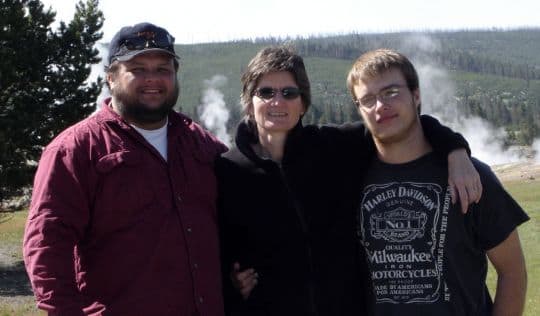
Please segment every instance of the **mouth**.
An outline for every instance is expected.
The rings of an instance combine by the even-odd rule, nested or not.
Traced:
[[[385,123],[399,116],[396,114],[392,114],[394,115],[387,115],[379,117],[376,121],[377,123],[382,124],[380,123]]]
[[[289,114],[285,112],[270,112],[266,114],[270,117],[285,117]]]
[[[163,90],[161,89],[150,88],[140,89],[140,93],[144,95],[158,95],[163,93]]]

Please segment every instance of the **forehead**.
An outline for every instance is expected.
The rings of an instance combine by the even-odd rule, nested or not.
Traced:
[[[396,68],[392,68],[385,71],[380,74],[373,76],[360,78],[357,83],[354,84],[353,88],[355,92],[355,95],[359,98],[367,94],[374,93],[378,93],[382,89],[384,89],[394,85],[406,85],[406,80],[404,76],[400,70]]]
[[[262,75],[258,81],[258,86],[270,86],[276,88],[284,87],[287,86],[296,85],[296,81],[291,73],[287,71],[275,71],[277,72],[272,72]]]
[[[138,55],[125,62],[121,62],[121,64],[128,65],[146,64],[151,65],[149,64],[169,65],[174,66],[173,57],[166,53],[162,52],[150,52]]]

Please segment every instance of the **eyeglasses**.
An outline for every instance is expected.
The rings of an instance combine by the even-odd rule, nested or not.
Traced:
[[[141,50],[147,48],[153,48],[172,49],[174,42],[174,37],[167,33],[161,32],[139,32],[133,37],[127,39],[120,45],[124,47],[128,50]]]
[[[401,85],[396,85],[382,90],[375,94],[369,94],[359,99],[353,100],[356,104],[365,108],[372,108],[376,103],[378,99],[383,103],[390,103],[400,96],[402,92],[401,89],[405,86]]]
[[[284,99],[291,100],[297,98],[300,94],[300,89],[296,87],[285,87],[281,89],[275,89],[271,87],[262,87],[255,90],[255,95],[265,100],[269,100],[273,98],[278,92],[282,95]]]

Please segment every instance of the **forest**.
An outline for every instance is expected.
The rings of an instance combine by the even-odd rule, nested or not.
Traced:
[[[312,86],[313,105],[304,118],[304,123],[322,124],[327,123],[338,123],[359,119],[346,87],[346,75],[355,59],[364,52],[378,48],[392,48],[404,53],[412,60],[419,72],[422,92],[424,113],[433,113],[443,117],[451,115],[455,118],[475,116],[485,119],[494,125],[505,129],[508,136],[505,141],[509,145],[530,145],[534,139],[540,136],[540,48],[540,29],[520,29],[516,30],[493,29],[481,31],[475,30],[373,34],[346,34],[322,37],[266,38],[220,43],[178,45],[176,49],[182,59],[180,72],[181,96],[177,107],[197,119],[199,115],[204,93],[211,79],[216,75],[225,76],[218,88],[223,94],[223,98],[231,114],[227,128],[232,131],[241,116],[239,104],[240,76],[249,61],[259,49],[265,46],[287,43],[294,46],[304,58]]]

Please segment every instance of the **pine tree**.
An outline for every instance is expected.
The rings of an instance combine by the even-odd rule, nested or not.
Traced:
[[[91,65],[99,62],[98,51],[93,47],[102,36],[103,13],[98,9],[98,0],[89,0],[77,4],[73,20],[67,24],[61,22],[58,30],[54,31],[50,28],[55,18],[55,12],[45,8],[39,0],[0,0],[0,201],[15,194],[21,193],[21,189],[30,185],[36,165],[43,147],[56,135],[68,126],[95,111],[95,101],[101,90],[101,78],[91,84],[86,82],[91,70]]]

